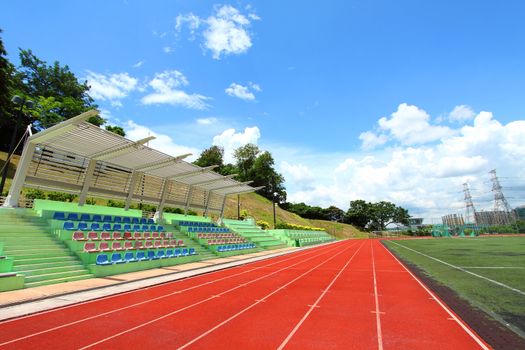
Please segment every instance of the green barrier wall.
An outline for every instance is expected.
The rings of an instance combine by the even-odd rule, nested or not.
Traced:
[[[0,292],[15,290],[24,288],[24,276],[22,275],[16,275],[18,276],[2,277],[0,279]]]
[[[80,213],[93,214],[106,215],[119,216],[142,217],[142,210],[132,209],[126,210],[122,208],[118,208],[94,205],[87,205],[79,206],[78,203],[61,202],[41,199],[34,199],[33,209],[41,215],[51,211],[60,211],[68,213]]]
[[[178,221],[185,221],[202,222],[206,222],[210,223],[212,222],[211,218],[207,217],[180,214],[170,213],[163,213],[164,218],[168,223],[172,223],[173,220]]]

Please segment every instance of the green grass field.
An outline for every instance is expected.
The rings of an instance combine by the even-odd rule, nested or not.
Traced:
[[[492,237],[486,238],[425,239],[421,240],[386,241],[386,245],[401,258],[416,265],[438,282],[451,288],[472,305],[484,311],[497,320],[507,325],[517,333],[525,338],[525,237]]]

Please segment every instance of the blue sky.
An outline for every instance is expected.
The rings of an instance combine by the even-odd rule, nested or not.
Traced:
[[[523,19],[525,4],[519,1],[507,1],[503,4],[491,1],[320,1],[243,1],[225,2],[201,1],[48,1],[3,2],[0,6],[1,35],[12,61],[17,62],[17,48],[31,48],[37,56],[49,62],[59,60],[92,85],[92,94],[110,123],[124,126],[130,139],[154,134],[159,138],[151,145],[171,153],[197,152],[213,144],[224,146],[226,151],[250,141],[274,153],[277,168],[285,175],[290,200],[322,205],[336,204],[346,210],[350,200],[361,198],[369,200],[390,200],[409,208],[413,214],[429,218],[462,210],[462,183],[469,181],[480,206],[489,209],[491,196],[488,171],[496,167],[513,206],[523,203],[523,192],[517,188],[524,182],[525,129],[523,96],[525,89],[525,25]]]

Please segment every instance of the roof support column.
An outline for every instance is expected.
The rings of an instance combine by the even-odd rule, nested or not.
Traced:
[[[226,196],[224,196],[223,202],[222,204],[220,216],[221,220],[222,220],[224,213],[225,206],[226,202]]]
[[[28,169],[31,162],[36,149],[36,145],[31,142],[27,142],[24,148],[14,177],[7,197],[3,205],[5,207],[18,207],[19,198],[26,178]]]
[[[95,168],[96,168],[97,160],[93,159],[90,159],[86,172],[83,185],[81,192],[79,196],[79,201],[78,205],[82,207],[85,203],[89,188],[91,184],[91,180],[92,180]]]
[[[190,185],[187,196],[186,201],[184,215],[187,215],[192,194],[193,190],[193,186]]]
[[[128,188],[128,195],[125,202],[125,210],[129,210],[129,209],[133,195],[135,185],[141,173],[136,171],[133,171],[131,177]]]
[[[155,216],[158,220],[162,220],[163,218],[163,211],[165,203],[165,201],[168,191],[169,181],[168,179],[164,179],[164,183],[159,203]]]
[[[212,194],[211,191],[207,191],[206,196],[205,207],[204,216],[207,217],[211,194]]]

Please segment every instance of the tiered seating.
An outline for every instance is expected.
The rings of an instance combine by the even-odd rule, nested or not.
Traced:
[[[54,212],[52,218],[53,220],[72,221],[86,221],[110,223],[137,224],[154,224],[154,220],[150,218],[149,219],[143,218],[134,217],[118,216],[102,215],[94,214],[93,215],[89,214],[67,213],[61,212]]]
[[[281,240],[287,242],[291,246],[303,246],[319,244],[328,242],[336,240],[335,238],[324,231],[316,231],[294,230],[271,230],[270,233]]]
[[[197,240],[200,244],[218,252],[224,252],[237,251],[256,248],[256,245],[248,241],[247,239],[236,233],[232,232],[227,228],[219,227],[214,223],[190,221],[180,221],[175,222],[183,232],[186,232],[188,236]]]
[[[112,255],[104,254],[97,254],[96,265],[108,265],[153,260],[182,257],[187,256],[196,255],[195,248],[188,248],[177,248],[175,249],[170,249],[154,251],[135,251],[137,252],[129,251],[125,252],[124,254],[117,252],[110,254]]]
[[[271,234],[255,225],[255,224],[252,220],[240,221],[238,220],[224,219],[223,222],[230,230],[237,233],[255,243],[259,246],[266,249],[272,249],[283,248],[287,246],[283,241],[271,235]]]

